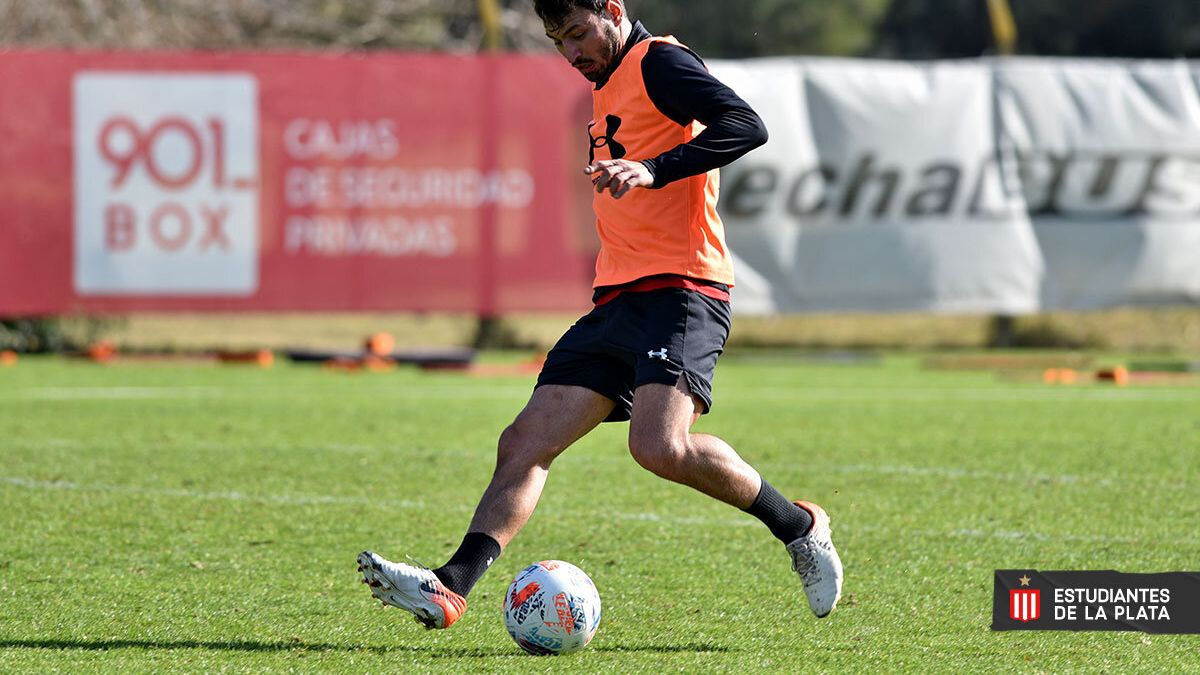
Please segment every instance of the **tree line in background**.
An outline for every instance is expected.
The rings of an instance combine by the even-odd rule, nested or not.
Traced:
[[[485,41],[478,0],[0,0],[0,45],[43,47],[162,49],[382,49],[476,51]],[[992,32],[985,0],[626,0],[632,15],[643,20],[652,32],[675,34],[708,58],[739,58],[798,54],[903,58],[973,57],[993,53]],[[1159,58],[1200,57],[1200,0],[1008,0],[1019,31],[1018,54]],[[505,50],[546,51],[551,49],[529,0],[497,0]]]
[[[1200,57],[1200,0],[1008,0],[1018,29],[1017,54],[1060,56],[1159,58]],[[953,58],[978,56],[992,51],[992,36],[986,0],[893,0],[879,23],[873,53],[880,56],[902,58]]]
[[[0,44],[44,47],[162,49],[328,49],[351,50],[378,49],[478,51],[483,39],[478,0],[0,0]],[[526,52],[546,48],[544,33],[527,0],[501,1],[500,21],[510,49]]]
[[[851,56],[867,54],[872,50],[878,26],[890,3],[898,0],[745,0],[738,2],[719,0],[691,0],[674,2],[658,0],[625,0],[630,13],[643,21],[651,32],[659,34],[674,34],[706,58],[736,58],[799,54]]]

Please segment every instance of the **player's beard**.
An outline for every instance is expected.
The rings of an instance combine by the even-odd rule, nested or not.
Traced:
[[[586,79],[594,83],[606,81],[619,64],[622,48],[619,29],[615,26],[610,26],[605,35],[605,42],[608,54],[608,58],[602,67],[588,73],[582,73]]]

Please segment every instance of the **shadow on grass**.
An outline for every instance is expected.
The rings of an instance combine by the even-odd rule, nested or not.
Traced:
[[[298,641],[261,642],[257,641],[141,640],[126,639],[88,640],[47,639],[43,640],[0,640],[0,649],[39,649],[73,651],[103,651],[125,649],[166,650],[202,650],[256,652],[322,652],[423,653],[433,656],[460,657],[509,656],[513,651],[489,650],[469,648],[446,648],[396,645],[392,646],[313,643]]]
[[[710,643],[687,643],[679,645],[668,645],[638,644],[634,645],[608,644],[592,647],[592,650],[602,652],[625,653],[723,653],[732,651],[729,647]]]
[[[397,645],[389,646],[350,645],[293,641],[260,642],[254,641],[205,641],[183,640],[173,641],[117,639],[109,640],[83,640],[47,639],[43,640],[0,640],[0,649],[39,649],[73,651],[103,651],[124,649],[177,650],[194,649],[224,651],[267,652],[365,652],[382,654],[409,653],[426,655],[433,658],[484,658],[526,656],[514,646],[507,649],[492,649]],[[730,651],[728,647],[707,643],[702,644],[690,643],[678,645],[632,644],[608,644],[593,647],[590,651],[614,653],[711,653]]]

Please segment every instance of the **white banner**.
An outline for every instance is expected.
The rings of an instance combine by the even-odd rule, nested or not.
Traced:
[[[712,70],[759,110],[772,136],[769,143],[723,171],[721,207],[728,239],[739,263],[734,308],[745,313],[812,311],[919,311],[1016,314],[1043,310],[1200,301],[1200,69],[1183,62],[1131,62],[1025,59],[914,63],[825,59],[768,59],[711,63]]]
[[[81,295],[198,295],[247,296],[256,292],[259,281],[259,150],[257,82],[250,75],[231,73],[196,73],[84,72],[74,79],[75,289]]]

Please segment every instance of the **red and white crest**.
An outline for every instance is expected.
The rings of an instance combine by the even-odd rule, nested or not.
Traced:
[[[1035,620],[1041,616],[1040,609],[1040,589],[1021,588],[1010,590],[1010,618],[1024,622]]]

